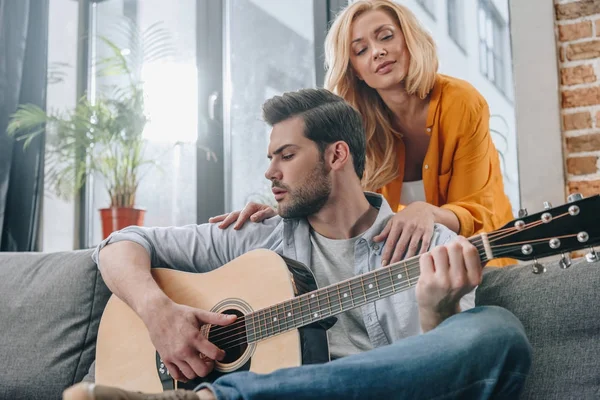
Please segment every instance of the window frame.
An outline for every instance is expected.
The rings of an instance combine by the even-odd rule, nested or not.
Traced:
[[[436,14],[435,11],[435,0],[416,0],[416,1],[427,14],[435,21],[437,20]]]
[[[467,54],[466,37],[466,33],[463,26],[461,26],[459,17],[464,15],[464,2],[461,0],[447,0],[447,12],[448,34],[451,39],[465,55]]]
[[[478,33],[479,61],[481,74],[506,96],[507,89],[506,86],[507,73],[506,56],[505,58],[506,48],[505,33],[508,26],[494,5],[491,0],[478,0]],[[492,44],[490,45],[488,36],[487,27],[490,22],[492,27],[491,36]],[[481,11],[484,15],[484,22],[486,26],[482,27]],[[493,69],[490,69],[490,57],[493,64]],[[485,65],[482,61],[485,60]]]

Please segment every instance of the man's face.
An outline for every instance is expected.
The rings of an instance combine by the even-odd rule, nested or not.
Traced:
[[[294,117],[274,125],[272,130],[268,150],[269,166],[264,176],[272,182],[272,189],[278,204],[279,215],[285,218],[296,218],[307,217],[317,212],[326,204],[331,192],[331,181],[328,170],[316,144],[304,136],[304,121],[298,117]]]

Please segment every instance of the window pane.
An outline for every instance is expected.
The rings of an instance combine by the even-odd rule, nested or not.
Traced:
[[[270,130],[261,119],[261,106],[266,99],[284,92],[315,86],[314,30],[313,23],[313,0],[228,0],[225,15],[226,36],[225,63],[225,132],[226,210],[240,209],[250,200],[268,202],[274,202],[270,182],[263,176],[268,164],[266,156]]]
[[[144,46],[145,58],[139,70],[133,73],[143,82],[144,94],[144,112],[149,119],[143,131],[143,136],[147,141],[144,153],[146,159],[153,160],[158,166],[148,165],[141,168],[138,178],[140,182],[136,195],[136,206],[146,209],[144,224],[148,226],[182,225],[196,223],[196,141],[198,130],[198,90],[196,60],[196,0],[182,0],[167,3],[161,0],[147,0],[135,2],[118,0],[109,0],[96,4],[96,36],[104,35],[117,43],[128,60],[136,60],[135,43],[130,40],[131,48],[127,48],[127,25],[132,26],[123,17],[131,19],[140,32],[147,32]],[[94,176],[93,204],[91,212],[92,245],[102,240],[102,229],[97,209],[109,206],[110,202],[101,176]],[[102,93],[105,83],[123,84],[128,81],[123,77],[100,78],[92,91],[97,95]],[[96,56],[101,57],[110,54],[104,43],[96,41]],[[162,47],[149,52],[150,44],[163,34],[167,39],[158,40]],[[159,34],[157,28],[164,32]]]
[[[483,8],[479,8],[478,13],[478,23],[479,35],[481,39],[485,39],[485,26],[486,16],[485,12]]]

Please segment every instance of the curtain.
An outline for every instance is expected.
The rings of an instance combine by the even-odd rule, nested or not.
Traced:
[[[32,103],[45,109],[46,97],[47,57],[48,41],[48,14],[49,0],[0,0],[0,228],[0,251],[32,251],[39,250],[38,239],[43,192],[44,152],[45,139],[43,135],[38,136],[25,151],[22,141],[15,141],[5,134],[10,115],[16,111],[18,104]]]

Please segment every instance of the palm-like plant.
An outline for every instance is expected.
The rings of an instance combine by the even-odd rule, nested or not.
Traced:
[[[144,94],[143,83],[140,79],[142,64],[169,57],[173,53],[169,35],[158,23],[141,32],[129,19],[112,29],[128,43],[123,47],[106,37],[99,38],[106,47],[109,55],[95,62],[98,77],[121,76],[124,84],[104,86],[92,102],[87,95],[80,98],[74,109],[64,112],[47,112],[37,106],[29,104],[21,105],[11,117],[7,131],[9,135],[25,141],[24,148],[37,136],[48,130],[46,147],[47,163],[46,179],[49,185],[59,197],[68,198],[81,188],[88,174],[97,173],[102,176],[113,207],[134,207],[135,195],[141,178],[140,167],[156,161],[144,158],[145,143],[142,134],[148,120],[144,112]]]

